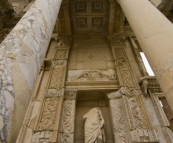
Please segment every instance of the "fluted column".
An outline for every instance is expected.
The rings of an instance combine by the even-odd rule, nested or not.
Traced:
[[[171,22],[147,0],[117,0],[123,10],[124,13],[127,18],[129,23],[135,34],[153,70],[162,89],[171,108],[173,111],[173,26]]]
[[[57,17],[61,3],[61,0],[36,0],[32,6],[15,27],[10,33],[0,46],[0,89],[1,87],[0,96],[0,132],[1,130],[0,138],[0,142],[4,143],[9,142],[14,143],[20,128],[31,96],[32,91],[44,57],[51,37]]]

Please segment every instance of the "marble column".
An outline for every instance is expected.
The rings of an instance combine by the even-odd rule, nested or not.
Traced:
[[[32,6],[6,38],[0,45],[0,89],[1,87],[0,94],[0,142],[4,143],[11,142],[15,142],[16,139],[22,124],[22,123],[33,89],[38,74],[50,40],[61,4],[61,0],[36,0]]]
[[[172,110],[173,110],[173,56],[173,26],[171,22],[156,8],[147,0],[117,0],[123,10],[124,13],[140,44],[142,49],[144,52],[152,68],[161,87]]]

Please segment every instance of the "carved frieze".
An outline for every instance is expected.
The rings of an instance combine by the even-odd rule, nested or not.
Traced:
[[[58,48],[55,55],[54,59],[59,60],[66,60],[68,57],[68,50],[70,49],[64,48]]]
[[[68,73],[67,81],[73,82],[76,81],[107,81],[116,80],[116,74],[114,70],[110,69],[111,70],[69,70]]]
[[[51,131],[55,129],[56,116],[59,116],[59,114],[57,114],[57,111],[59,110],[57,110],[59,102],[60,99],[57,97],[54,97],[50,98],[46,98],[44,99],[40,115],[37,126],[37,131]]]

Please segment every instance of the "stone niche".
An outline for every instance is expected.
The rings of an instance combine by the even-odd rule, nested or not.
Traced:
[[[91,90],[88,90],[84,91],[78,91],[76,101],[76,111],[75,128],[75,133],[74,142],[77,143],[84,143],[84,128],[85,120],[83,117],[88,111],[95,107],[97,107],[100,109],[104,119],[105,125],[104,123],[104,128],[106,139],[106,143],[113,143],[113,136],[111,120],[109,108],[109,103],[106,97],[106,91],[97,90],[89,91]]]

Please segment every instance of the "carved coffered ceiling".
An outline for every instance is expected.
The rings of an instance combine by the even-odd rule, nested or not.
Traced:
[[[71,3],[71,13],[72,27],[74,32],[76,33],[87,32],[91,33],[96,32],[106,32],[107,28],[108,18],[108,2],[105,0],[72,0]]]
[[[62,3],[61,7],[57,21],[56,28],[58,32],[59,35],[64,36],[71,36],[71,34],[84,34],[82,33],[89,34],[107,34],[111,35],[115,33],[121,34],[123,31],[124,20],[124,16],[122,11],[119,5],[118,5],[116,1],[100,0],[67,0]]]

